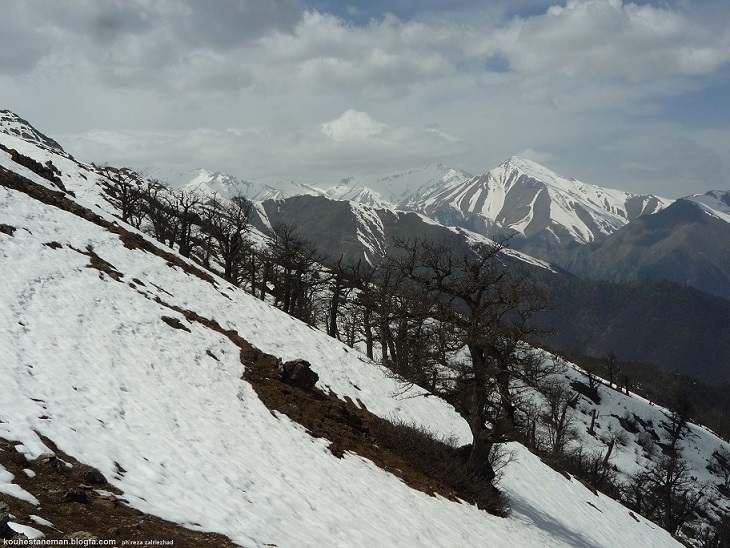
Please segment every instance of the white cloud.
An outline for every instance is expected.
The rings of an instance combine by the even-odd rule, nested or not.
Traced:
[[[346,111],[339,117],[335,119],[324,123],[320,126],[322,133],[334,141],[339,142],[355,141],[360,141],[380,135],[387,126],[384,124],[375,120],[366,113],[356,111],[351,109]]]
[[[623,78],[636,82],[640,82],[664,77],[687,76],[710,73],[730,60],[730,39],[725,31],[713,30],[695,23],[686,12],[644,4],[624,3],[620,0],[568,0],[565,6],[553,6],[543,15],[513,21],[508,27],[500,31],[500,44],[513,69],[532,77],[558,76],[565,78],[589,77],[602,79]]]
[[[532,160],[536,162],[548,164],[554,160],[554,155],[548,152],[544,152],[535,150],[530,148],[527,148],[517,153],[514,155]]]

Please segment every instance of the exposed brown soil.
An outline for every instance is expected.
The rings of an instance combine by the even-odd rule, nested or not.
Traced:
[[[222,535],[194,531],[156,517],[145,514],[126,505],[122,495],[96,470],[80,463],[72,457],[56,449],[48,439],[43,441],[55,451],[56,458],[42,457],[28,463],[23,455],[17,452],[13,443],[0,438],[0,464],[15,476],[13,482],[35,496],[41,502],[39,507],[1,493],[0,500],[8,504],[14,517],[12,521],[33,527],[43,532],[47,539],[60,539],[82,530],[102,540],[117,540],[116,545],[120,547],[123,540],[174,540],[174,547],[195,548],[232,548],[238,546]],[[53,528],[41,525],[31,519],[31,514],[52,522]],[[25,468],[35,473],[34,477],[26,476]]]

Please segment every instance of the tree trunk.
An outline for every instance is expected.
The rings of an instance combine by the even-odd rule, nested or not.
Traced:
[[[366,308],[363,312],[363,329],[365,338],[366,348],[366,355],[371,361],[374,357],[374,339],[373,330],[371,322],[371,314],[370,310]]]
[[[497,476],[490,462],[490,457],[493,446],[493,442],[489,441],[489,432],[484,426],[474,425],[470,425],[472,428],[473,441],[467,464],[471,472],[476,476],[484,478],[491,482]]]

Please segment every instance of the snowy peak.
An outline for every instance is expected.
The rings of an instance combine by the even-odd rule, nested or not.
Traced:
[[[641,215],[655,213],[673,201],[651,195],[641,195],[603,187],[583,182],[573,178],[566,178],[533,161],[517,157],[513,157],[500,166],[507,172],[516,172],[547,189],[557,208],[550,208],[557,214],[562,208],[564,212],[576,211],[579,206],[591,213],[594,219],[603,218],[610,224],[616,224],[611,221],[618,221],[617,228]],[[520,180],[520,175],[512,179]]]
[[[431,189],[469,179],[472,175],[462,170],[451,168],[443,164],[436,163],[420,168],[378,176],[351,177],[344,179],[326,190],[326,194],[333,199],[354,201],[377,207],[404,209],[411,209],[410,204],[417,202],[419,198]]]
[[[730,191],[710,191],[704,194],[696,194],[683,199],[689,201],[699,206],[706,214],[725,221],[730,223]]]
[[[157,179],[164,184],[175,189],[195,190],[207,195],[218,195],[228,199],[241,195],[252,201],[261,201],[269,199],[282,199],[297,195],[321,195],[323,191],[289,180],[253,181],[239,178],[227,173],[202,169],[190,171],[167,170],[155,167],[146,167],[138,171],[145,177]]]
[[[641,195],[605,188],[564,177],[533,161],[514,156],[483,175],[433,188],[409,204],[409,209],[415,209],[445,224],[461,226],[489,235],[504,232],[517,232],[524,240],[537,239],[549,248],[537,251],[549,252],[551,248],[575,242],[583,244],[597,240],[613,232],[638,216],[653,213],[667,206],[672,201],[649,195]]]
[[[59,143],[35,129],[30,123],[9,110],[0,110],[0,132],[17,137],[46,150],[68,157],[68,155],[63,149]]]

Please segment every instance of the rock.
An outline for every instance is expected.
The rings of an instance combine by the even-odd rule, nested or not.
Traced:
[[[64,494],[63,498],[64,502],[75,502],[85,504],[89,503],[89,498],[87,492],[81,489],[73,488]]]
[[[332,441],[328,447],[328,448],[333,455],[341,460],[344,456],[344,451],[338,443],[333,441],[333,443]]]
[[[285,383],[307,390],[313,389],[319,378],[318,374],[311,369],[311,364],[307,361],[302,359],[298,359],[282,363],[278,369],[278,377]]]
[[[44,452],[37,457],[37,460],[42,463],[45,464],[57,458],[54,452]]]
[[[37,460],[43,465],[47,467],[53,471],[57,473],[61,473],[65,472],[67,468],[64,463],[55,454],[55,453],[49,452],[40,454]]]
[[[107,483],[106,479],[102,473],[95,469],[88,469],[82,476],[85,482],[95,485],[103,485]]]

